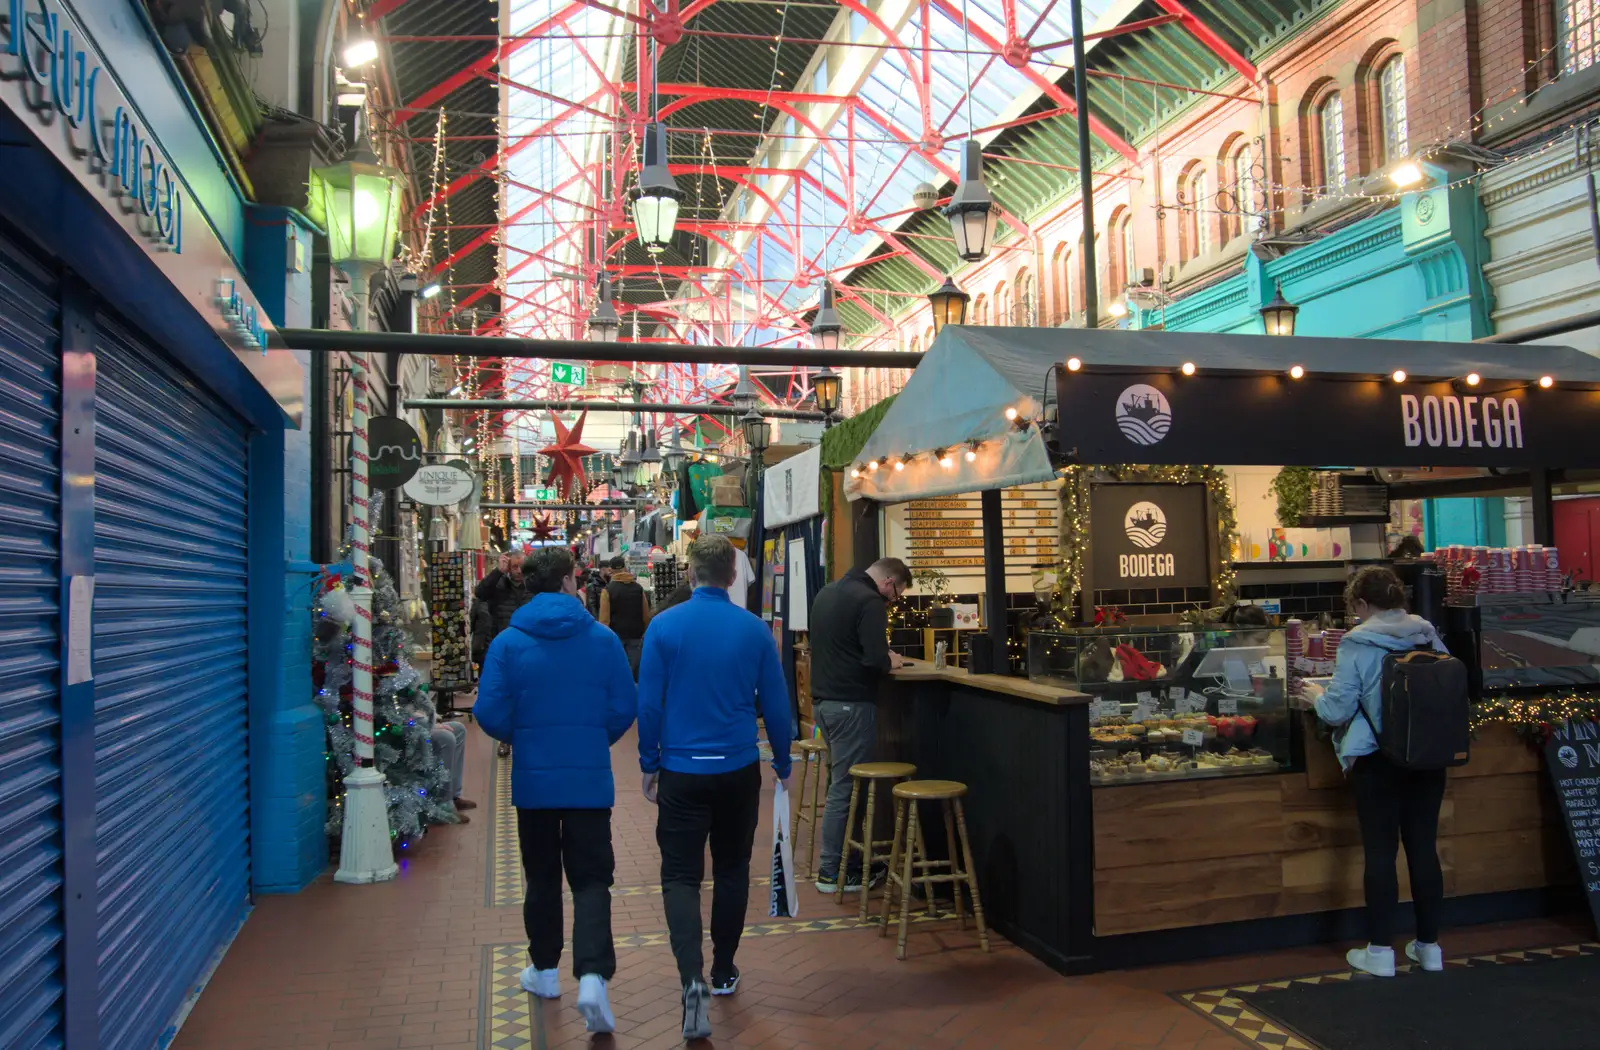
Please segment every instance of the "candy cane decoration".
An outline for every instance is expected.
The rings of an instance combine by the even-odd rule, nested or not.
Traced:
[[[352,557],[355,585],[352,595],[355,607],[352,688],[354,700],[353,730],[356,743],[355,755],[359,765],[372,765],[375,753],[372,648],[372,582],[369,564],[370,517],[369,512],[368,415],[367,355],[358,354],[352,368],[354,398],[351,449],[352,471]]]

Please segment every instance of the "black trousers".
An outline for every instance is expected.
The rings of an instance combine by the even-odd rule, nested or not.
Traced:
[[[726,974],[733,966],[748,903],[751,858],[760,805],[761,774],[759,761],[740,769],[716,774],[687,774],[663,770],[659,778],[657,840],[661,852],[663,899],[671,945],[684,984],[705,976],[699,887],[704,878],[704,857],[709,840],[713,872],[711,935],[713,947],[713,974]]]
[[[1421,771],[1399,768],[1378,752],[1357,759],[1352,774],[1365,856],[1364,883],[1370,944],[1392,945],[1395,931],[1399,892],[1396,868],[1397,849],[1402,840],[1405,846],[1419,941],[1437,944],[1444,898],[1444,883],[1436,845],[1439,816],[1446,784],[1445,770]]]
[[[616,961],[612,936],[610,889],[613,883],[614,863],[609,809],[517,809],[521,856],[528,883],[523,916],[533,965],[541,971],[558,967],[563,943],[562,869],[575,900],[572,942],[574,976],[596,974],[608,981],[614,976]]]

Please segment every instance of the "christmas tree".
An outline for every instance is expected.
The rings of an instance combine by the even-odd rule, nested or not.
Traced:
[[[391,836],[404,841],[419,836],[426,824],[459,822],[450,796],[449,774],[433,750],[430,738],[436,711],[420,673],[409,663],[409,643],[402,622],[401,604],[393,579],[376,556],[369,558],[373,593],[373,653],[375,760],[377,769],[387,777],[386,797]],[[343,779],[355,768],[352,702],[352,624],[356,610],[348,588],[355,582],[341,573],[325,575],[321,597],[313,604],[313,680],[316,702],[325,715],[327,741],[328,835],[338,837],[342,825]]]

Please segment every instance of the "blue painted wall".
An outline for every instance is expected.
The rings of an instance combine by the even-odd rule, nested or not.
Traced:
[[[263,515],[262,556],[276,561],[276,569],[256,591],[260,591],[263,639],[269,639],[277,658],[252,682],[251,721],[252,876],[257,893],[295,892],[313,880],[329,861],[325,830],[324,731],[321,715],[311,700],[311,597],[320,567],[310,562],[311,446],[309,429],[258,434],[251,453],[263,461],[262,496],[277,507],[274,515]],[[277,327],[309,327],[312,320],[311,266],[313,227],[303,216],[283,208],[251,208],[247,216],[245,254],[247,279]],[[310,400],[308,355],[300,353],[306,404]]]
[[[1453,544],[1498,547],[1506,544],[1505,508],[1503,498],[1443,498],[1427,500],[1423,508],[1424,544],[1429,550]]]
[[[1167,330],[1261,334],[1260,311],[1280,284],[1285,297],[1298,306],[1297,335],[1468,341],[1490,333],[1491,297],[1481,268],[1487,259],[1484,215],[1471,183],[1447,183],[1448,171],[1425,165],[1437,186],[1403,196],[1399,206],[1352,224],[1275,259],[1264,260],[1249,252],[1243,272],[1156,310],[1137,312],[1129,321],[1134,328],[1164,324]]]

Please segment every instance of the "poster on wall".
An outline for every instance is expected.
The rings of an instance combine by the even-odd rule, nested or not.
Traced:
[[[884,554],[904,560],[913,571],[934,570],[946,576],[946,594],[977,594],[984,590],[984,548],[980,496],[973,494],[911,501],[884,507]],[[1053,568],[1059,558],[1059,480],[1003,490],[1001,494],[1008,592],[1031,593],[1033,570],[1042,566]],[[924,593],[916,584],[910,594]]]
[[[794,567],[794,571],[789,573],[789,586],[788,624],[791,631],[804,632],[809,630],[808,622],[809,602],[805,542],[802,537],[788,542],[788,564]]]
[[[1214,533],[1207,514],[1206,487],[1202,484],[1152,484],[1094,483],[1090,495],[1091,583],[1095,590],[1142,588],[1209,587],[1211,577],[1209,537]]]

